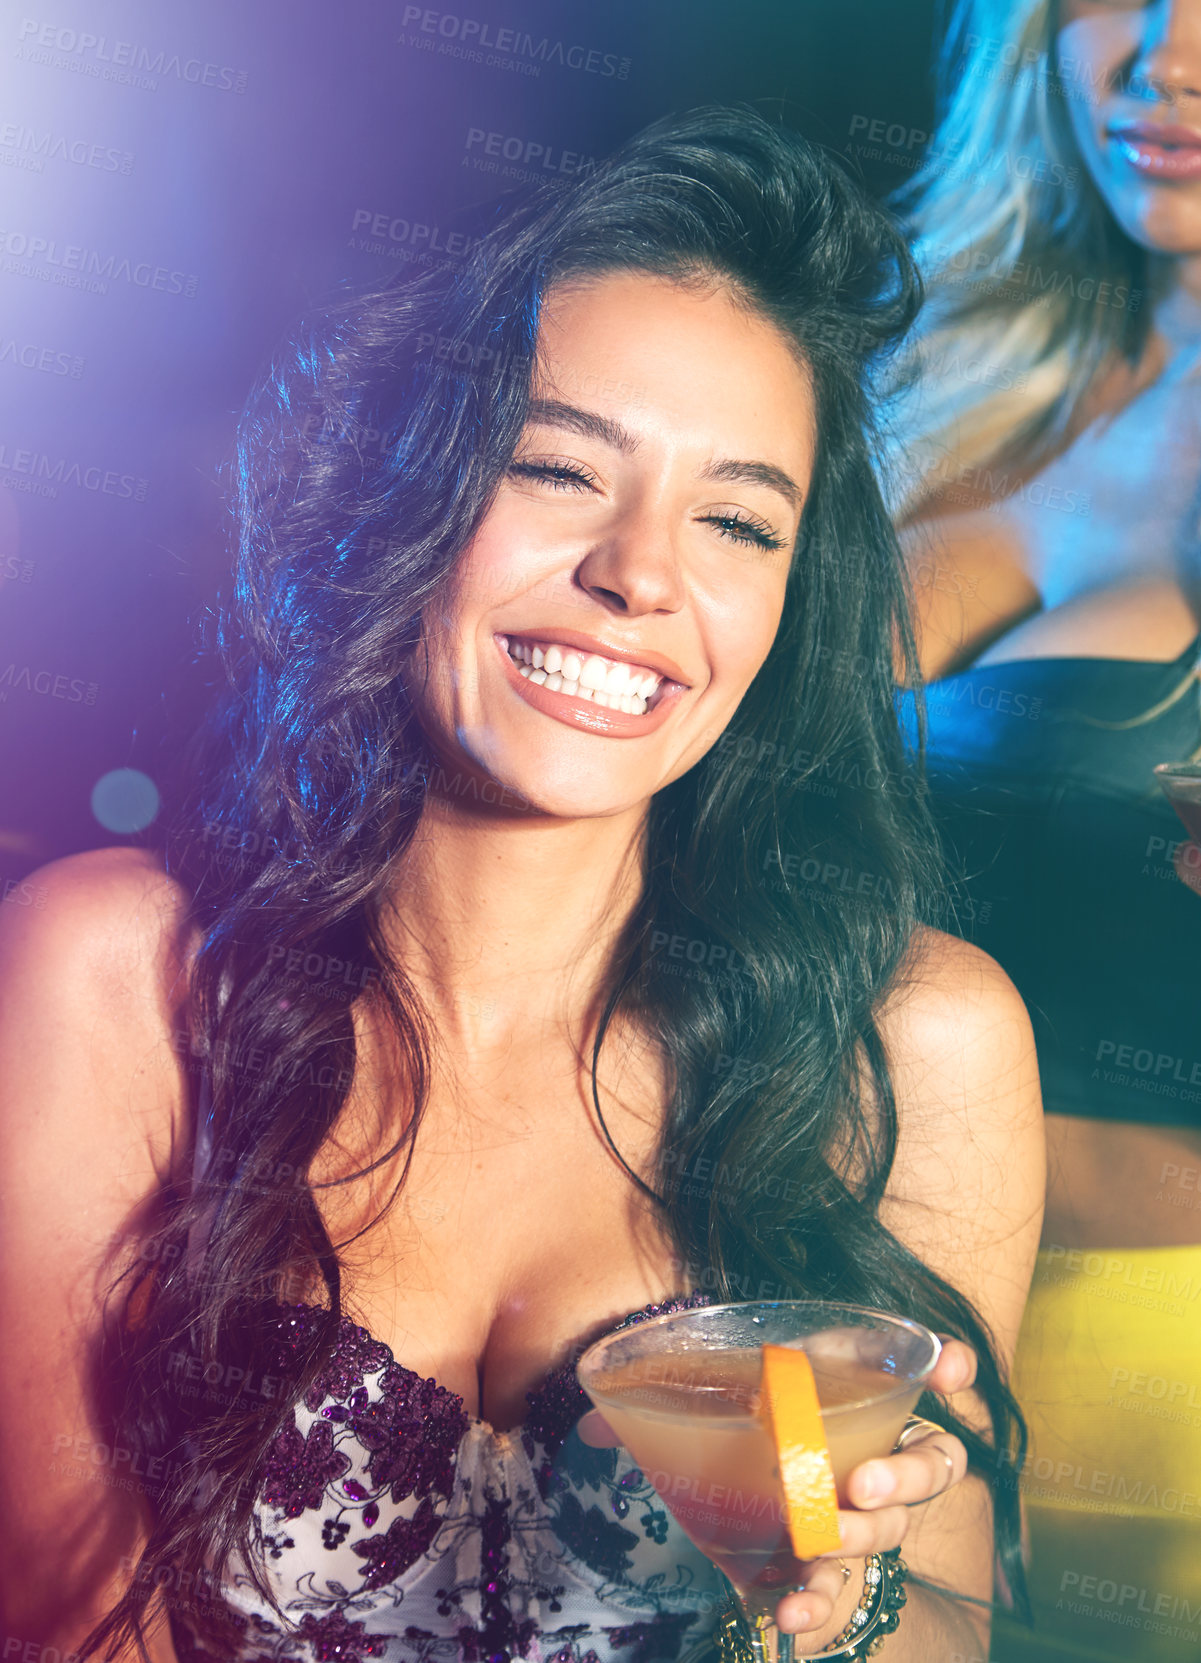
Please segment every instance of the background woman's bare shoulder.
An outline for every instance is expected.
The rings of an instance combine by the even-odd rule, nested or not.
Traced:
[[[148,851],[112,847],[69,856],[36,869],[16,892],[25,903],[0,905],[0,1105],[11,1136],[13,1114],[29,1133],[56,1144],[93,1149],[111,1174],[115,1162],[134,1185],[137,1168],[164,1183],[176,1175],[190,1136],[187,1067],[189,1055],[187,1004],[188,972],[198,933],[188,922],[186,892]]]

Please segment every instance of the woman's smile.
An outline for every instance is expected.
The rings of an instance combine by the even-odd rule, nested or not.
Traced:
[[[652,655],[635,656],[570,630],[550,630],[533,634],[497,634],[495,638],[506,662],[508,683],[534,708],[556,719],[606,737],[639,737],[657,729],[690,686],[674,664],[672,677],[651,663]]]

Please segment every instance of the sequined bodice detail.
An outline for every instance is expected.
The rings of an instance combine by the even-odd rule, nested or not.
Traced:
[[[646,1663],[705,1655],[724,1586],[714,1569],[680,1532],[645,1476],[622,1449],[592,1449],[573,1430],[590,1403],[576,1381],[574,1356],[527,1396],[528,1414],[520,1426],[504,1433],[467,1414],[461,1396],[401,1365],[387,1346],[344,1317],[335,1351],[273,1444],[262,1470],[253,1523],[257,1563],[288,1620],[286,1628],[255,1588],[245,1564],[233,1566],[220,1586],[220,1603],[241,1648],[220,1652],[179,1614],[172,1623],[179,1663],[308,1663],[419,1660],[424,1663],[505,1663],[516,1658],[558,1663]],[[280,1305],[278,1331],[282,1373],[317,1317],[311,1306]],[[634,1312],[625,1323],[709,1303],[701,1294]]]

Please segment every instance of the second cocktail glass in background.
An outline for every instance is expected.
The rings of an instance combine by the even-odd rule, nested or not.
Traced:
[[[1201,846],[1201,763],[1188,761],[1163,763],[1154,767],[1154,774],[1161,788],[1189,833],[1191,840]]]

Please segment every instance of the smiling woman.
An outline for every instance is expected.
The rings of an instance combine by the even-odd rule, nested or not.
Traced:
[[[944,1423],[845,1477],[839,1556],[793,1561],[774,1587],[777,1623],[805,1650],[860,1657],[898,1593],[900,1541],[914,1572],[896,1662],[982,1648],[996,1548],[1020,1595],[1014,1476],[1023,1441],[1005,1376],[1035,1253],[1043,1178],[1036,1074],[1024,1009],[990,959],[931,930],[939,872],[894,705],[893,651],[911,649],[898,548],[873,474],[871,364],[912,322],[917,286],[896,232],[814,148],[748,113],[708,110],[652,128],[592,173],[506,205],[463,267],[368,293],[317,321],[256,389],[241,429],[237,584],[222,623],[230,685],[193,760],[194,799],[160,864],[118,849],[44,868],[47,907],[0,937],[5,1335],[0,1380],[21,1445],[4,1444],[5,1483],[25,1491],[24,1533],[0,1564],[10,1637],[129,1660],[140,1627],[158,1660],[497,1659],[654,1663],[710,1650],[723,1586],[628,1454],[599,1435],[573,1371],[583,1345],[620,1322],[721,1300],[823,1298],[896,1311],[945,1337],[919,1407]],[[29,1452],[70,1449],[30,1484]]]
[[[808,373],[776,326],[735,299],[727,282],[619,271],[559,284],[543,308],[534,398],[509,472],[455,570],[451,625],[427,647],[428,678],[419,699],[422,730],[459,767],[464,752],[531,802],[562,819],[621,812],[641,820],[647,800],[697,762],[728,723],[776,638],[814,450],[813,394]],[[601,382],[639,386],[639,402],[611,396],[582,409],[559,396],[564,387]],[[595,737],[643,740],[614,749],[597,775]]]

